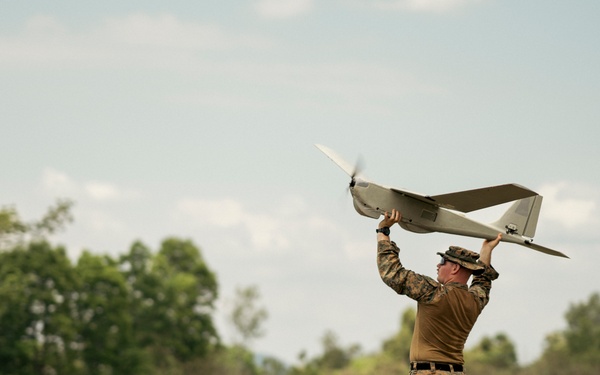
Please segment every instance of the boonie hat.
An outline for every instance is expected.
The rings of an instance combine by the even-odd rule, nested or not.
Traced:
[[[444,253],[438,252],[437,254],[454,263],[456,263],[470,270],[472,270],[474,275],[478,275],[482,274],[485,270],[484,264],[479,261],[480,254],[460,247],[454,246],[450,246],[448,250]]]

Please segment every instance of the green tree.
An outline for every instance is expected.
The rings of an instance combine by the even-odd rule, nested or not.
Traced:
[[[571,305],[565,316],[567,323],[567,327],[564,331],[554,332],[546,337],[544,352],[539,360],[528,368],[528,373],[534,374],[541,373],[550,375],[567,373],[581,375],[600,374],[600,293],[593,293],[586,302],[579,303]]]
[[[28,223],[21,220],[18,213],[14,207],[10,206],[5,206],[0,209],[0,249],[9,249],[30,242],[38,242],[46,240],[48,236],[64,228],[69,223],[73,221],[71,210],[74,203],[72,201],[64,199],[59,199],[54,206],[50,206],[44,216],[39,220]]]
[[[572,305],[565,315],[567,321],[568,327],[565,332],[566,346],[571,354],[580,358],[580,359],[595,365],[600,371],[600,293],[593,293],[587,302]]]
[[[410,347],[416,319],[416,310],[413,308],[407,308],[401,315],[399,331],[392,337],[384,341],[382,348],[384,353],[386,353],[408,364],[409,360]]]
[[[128,288],[130,301],[129,307],[133,322],[132,324],[134,333],[138,346],[145,348],[152,346],[156,339],[156,335],[152,328],[155,323],[156,313],[154,310],[155,301],[160,297],[163,281],[157,273],[152,272],[152,268],[154,260],[151,250],[140,241],[136,241],[131,246],[128,254],[120,256],[119,266]]]
[[[132,302],[130,308],[134,322],[134,332],[138,345],[148,351],[160,373],[172,372],[176,373],[181,372],[183,363],[204,357],[219,343],[219,337],[212,321],[212,315],[217,294],[217,285],[216,278],[203,259],[199,250],[191,241],[174,238],[168,238],[162,242],[161,247],[156,255],[152,255],[149,249],[138,241],[133,244],[129,253],[121,257],[120,265],[129,289]]]
[[[79,316],[79,331],[82,354],[86,369],[86,373],[93,375],[130,373],[131,374],[142,373],[142,353],[135,346],[129,305],[130,301],[124,277],[117,267],[117,262],[106,256],[93,255],[86,251],[80,256],[76,269],[77,274],[81,276],[81,285],[78,291],[77,303]]]
[[[236,288],[236,296],[234,300],[229,319],[236,331],[240,341],[236,343],[245,347],[249,344],[250,340],[255,339],[264,335],[264,330],[262,326],[268,315],[267,310],[263,307],[257,306],[257,302],[260,298],[260,294],[257,286],[250,286],[243,288],[240,287]]]
[[[327,330],[321,340],[323,348],[323,353],[312,361],[312,364],[321,372],[331,370],[339,370],[349,365],[352,360],[360,353],[360,347],[357,343],[345,348],[340,345],[338,337],[334,332]]]
[[[273,357],[265,357],[260,364],[260,375],[285,375],[288,373],[286,365],[281,361]]]
[[[228,358],[235,352],[221,347],[212,319],[217,292],[217,279],[204,261],[199,250],[191,241],[169,238],[162,242],[161,247],[155,255],[139,241],[134,243],[128,253],[115,260],[108,256],[98,256],[84,251],[74,267],[62,247],[52,247],[46,239],[72,220],[70,200],[58,200],[55,206],[50,207],[40,220],[29,222],[22,221],[14,207],[1,207],[0,212],[0,269],[0,369],[1,374],[35,375],[40,374],[102,375],[119,374],[194,374],[196,369],[207,363],[217,369],[227,369]],[[252,353],[240,347],[252,370],[256,372]],[[210,354],[218,360],[201,362]]]
[[[36,242],[0,253],[0,326],[0,374],[15,374],[80,373],[81,358],[78,343],[76,298],[80,281],[62,247],[53,248],[46,242]]]
[[[466,366],[467,370],[472,373],[501,374],[512,374],[518,367],[516,351],[515,345],[505,333],[499,333],[492,337],[484,336],[477,345],[464,353]]]
[[[352,360],[350,364],[340,375],[360,375],[383,374],[401,374],[409,372],[409,356],[410,348],[416,317],[416,310],[413,308],[408,308],[402,312],[399,321],[399,330],[394,335],[383,341],[381,352],[359,357]]]

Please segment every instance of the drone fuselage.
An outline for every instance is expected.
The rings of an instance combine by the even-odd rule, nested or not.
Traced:
[[[425,233],[438,232],[478,238],[492,239],[496,237],[499,232],[503,232],[503,241],[520,244],[531,242],[531,239],[511,232],[505,228],[501,228],[474,220],[468,217],[462,212],[454,211],[416,199],[409,195],[404,195],[388,188],[371,182],[357,180],[350,189],[356,211],[361,215],[377,219],[386,212],[391,212],[394,208],[402,213],[402,219],[399,225],[406,230],[417,233]]]

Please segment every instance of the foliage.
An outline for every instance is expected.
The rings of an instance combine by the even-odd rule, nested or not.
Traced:
[[[169,238],[162,242],[160,250],[153,256],[151,252],[145,245],[138,241],[131,246],[129,253],[122,256],[119,262],[129,293],[131,303],[127,311],[133,320],[133,332],[136,345],[145,349],[153,362],[153,366],[159,373],[180,372],[183,364],[196,358],[203,358],[218,344],[219,338],[211,316],[217,296],[217,286],[216,277],[203,260],[199,250],[191,241]]]
[[[119,270],[115,261],[108,257],[92,255],[88,252],[84,252],[79,259],[75,270],[80,278],[80,284],[77,292],[76,309],[78,316],[78,334],[83,366],[88,374],[104,374],[108,368],[114,373],[138,373],[142,364],[142,351],[134,345],[134,335],[132,321],[132,317],[129,313],[130,300],[124,276]]]
[[[410,351],[410,347],[416,319],[416,310],[412,308],[408,308],[401,314],[400,324],[400,328],[398,332],[390,338],[384,341],[382,348],[384,353],[386,353],[393,357],[404,360],[408,367],[408,360]]]
[[[258,307],[256,303],[260,296],[257,286],[248,286],[248,287],[236,289],[236,299],[234,300],[232,310],[229,318],[239,337],[239,344],[243,346],[248,345],[249,341],[263,335],[264,331],[261,326],[268,316],[267,310],[263,307]]]
[[[31,244],[24,248],[19,247],[9,252],[0,253],[0,301],[0,333],[0,373],[9,374],[39,374],[50,370],[62,373],[76,373],[79,367],[81,357],[78,342],[77,302],[80,280],[67,257],[63,248],[53,248],[45,242]]]
[[[182,374],[196,375],[207,374],[248,375],[271,375],[268,373],[261,373],[256,363],[252,352],[241,346],[235,345],[230,347],[219,346],[213,349],[209,356],[189,361],[183,364],[182,369]]]
[[[268,315],[265,307],[259,305],[260,294],[257,286],[239,287],[229,317],[240,339],[231,347],[222,344],[212,318],[218,293],[217,277],[204,261],[200,249],[190,241],[173,237],[165,239],[156,253],[139,241],[134,242],[127,253],[116,259],[84,251],[74,264],[68,257],[63,247],[50,245],[48,236],[65,227],[72,220],[70,200],[59,200],[39,221],[23,222],[13,207],[0,208],[0,354],[0,374],[38,375],[45,374],[100,375],[130,374],[203,375],[219,374],[238,375],[359,375],[408,373],[408,360],[416,313],[411,307],[401,314],[399,330],[382,342],[381,351],[362,355],[359,345],[341,346],[336,334],[327,330],[321,340],[322,352],[310,358],[301,352],[298,364],[290,366],[272,357],[255,355],[248,347],[250,341],[264,335],[263,324]],[[543,353],[537,361],[524,368],[518,366],[515,346],[506,334],[485,337],[464,353],[469,374],[505,375],[509,374],[536,375],[572,374],[589,375],[600,373],[600,294],[595,293],[585,302],[573,304],[565,314],[567,329],[547,335]]]
[[[291,368],[289,373],[295,375],[337,374],[341,370],[349,366],[353,359],[357,357],[360,352],[360,346],[356,344],[351,345],[345,348],[339,344],[337,335],[331,331],[326,331],[321,340],[323,348],[323,353],[310,360],[306,360],[304,352],[300,354],[300,358],[303,362],[300,366]]]
[[[484,336],[476,346],[465,352],[465,363],[468,371],[475,374],[513,374],[518,367],[516,349],[514,345],[507,335],[500,333],[493,337]]]
[[[25,244],[28,240],[37,241],[41,241],[45,239],[50,235],[62,229],[69,223],[73,221],[73,217],[71,212],[74,202],[64,199],[59,199],[54,206],[49,207],[47,211],[40,220],[29,223],[21,221],[18,213],[14,207],[5,206],[0,209],[0,249],[6,249]]]
[[[144,374],[184,374],[188,362],[204,358],[218,349],[219,338],[212,321],[212,314],[217,293],[216,277],[203,260],[199,250],[191,241],[169,238],[162,242],[160,250],[154,254],[140,242],[135,242],[128,253],[117,260],[84,252],[74,266],[66,255],[64,248],[50,246],[45,237],[59,229],[72,219],[70,212],[71,203],[64,201],[49,209],[40,221],[24,224],[14,208],[3,208],[0,212],[0,243],[6,246],[0,256],[0,334],[0,374],[71,374],[75,375]]]
[[[546,337],[545,348],[541,358],[528,368],[526,374],[534,374],[541,373],[550,375],[567,373],[581,375],[600,374],[600,293],[593,293],[588,301],[583,303],[573,304],[566,313],[567,328],[563,331],[552,333]]]

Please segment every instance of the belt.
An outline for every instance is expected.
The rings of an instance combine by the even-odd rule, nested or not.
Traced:
[[[434,363],[432,362],[411,362],[411,369],[416,370],[429,370],[433,369],[442,371],[455,372],[463,372],[463,365],[459,364]]]

